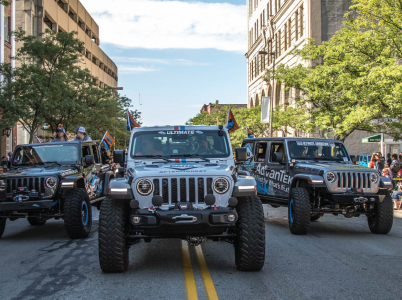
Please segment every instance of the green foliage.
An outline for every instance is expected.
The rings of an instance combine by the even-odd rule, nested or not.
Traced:
[[[39,38],[35,36],[26,36],[24,30],[20,29],[15,32],[16,42],[22,42],[23,46],[19,48],[15,58],[17,66],[11,74],[10,64],[0,65],[0,73],[7,78],[0,91],[0,105],[3,109],[0,125],[4,127],[19,121],[30,134],[30,143],[43,123],[48,123],[54,133],[58,124],[62,124],[66,131],[72,131],[79,126],[84,126],[93,139],[101,138],[106,130],[121,132],[114,126],[122,126],[121,130],[125,130],[125,109],[130,106],[130,100],[126,97],[120,96],[111,88],[99,88],[88,70],[80,68],[79,64],[83,59],[82,54],[85,50],[84,43],[77,38],[75,32],[67,33],[62,32],[56,33],[48,29]]]
[[[366,130],[370,132],[385,132],[389,134],[395,139],[400,139],[402,135],[402,104],[400,100],[402,95],[402,26],[402,5],[400,1],[378,0],[353,0],[354,4],[347,15],[348,19],[343,28],[327,42],[317,46],[312,41],[302,49],[294,52],[305,60],[312,60],[317,63],[311,67],[298,66],[291,68],[279,65],[275,75],[276,79],[286,85],[295,87],[302,91],[304,97],[298,101],[298,106],[303,108],[303,114],[308,116],[309,125],[324,131],[333,133],[334,137],[343,140],[355,130]],[[287,110],[282,110],[279,114],[279,119],[282,123],[286,118]],[[393,123],[382,122],[383,118],[390,118],[395,119]],[[273,74],[267,73],[266,80],[270,78]]]
[[[247,137],[246,134],[246,126],[248,126],[250,133],[255,137],[267,136],[265,135],[269,129],[269,124],[261,123],[261,105],[256,107],[246,108],[233,108],[232,110],[235,118],[240,128],[230,134],[230,138],[233,149],[240,147],[243,139]],[[199,113],[195,117],[190,119],[187,123],[187,125],[217,125],[217,116],[219,120],[219,124],[226,125],[227,117],[229,106],[227,106],[218,110],[213,110],[210,115],[206,112]]]

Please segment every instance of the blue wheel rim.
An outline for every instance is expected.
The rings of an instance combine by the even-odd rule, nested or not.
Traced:
[[[82,207],[81,211],[82,215],[82,222],[84,226],[86,226],[88,222],[88,207],[86,202],[84,200],[82,203]]]
[[[292,199],[289,204],[289,218],[291,223],[293,223],[293,216],[292,212],[293,208],[293,199]]]

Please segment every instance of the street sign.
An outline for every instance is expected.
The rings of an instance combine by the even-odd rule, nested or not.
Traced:
[[[381,134],[377,134],[379,135],[374,135],[369,137],[363,138],[362,139],[362,143],[376,143],[381,142]]]
[[[270,97],[262,97],[261,110],[261,123],[270,123]]]

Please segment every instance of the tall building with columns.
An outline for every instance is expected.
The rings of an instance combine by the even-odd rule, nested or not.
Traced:
[[[276,65],[281,64],[291,67],[299,64],[310,65],[312,61],[303,61],[297,56],[291,55],[294,49],[302,48],[312,37],[318,44],[331,38],[336,32],[342,28],[345,14],[351,4],[351,0],[247,0],[247,16],[248,50],[245,55],[247,59],[247,71],[248,107],[261,105],[261,98],[265,96],[271,97],[274,106],[286,104],[292,105],[301,96],[299,91],[292,87],[286,91],[283,84],[264,81],[265,69],[272,69],[274,56]],[[305,134],[295,132],[290,128],[286,129],[293,136],[302,136]],[[272,55],[258,55],[259,51],[264,51],[276,54]]]

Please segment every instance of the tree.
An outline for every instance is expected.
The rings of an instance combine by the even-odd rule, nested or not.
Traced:
[[[402,43],[402,10],[401,3],[397,1],[379,0],[355,0],[350,12],[347,14],[348,20],[343,28],[327,42],[317,45],[312,41],[302,49],[291,54],[299,55],[305,60],[320,62],[311,67],[305,67],[301,65],[291,68],[280,65],[275,75],[276,79],[289,87],[297,87],[305,96],[297,102],[300,107],[304,107],[303,112],[308,115],[308,122],[314,127],[324,131],[333,133],[333,137],[343,140],[355,130],[365,130],[371,132],[386,132],[396,139],[401,139],[402,102],[400,102],[402,87],[401,51]],[[390,118],[395,119],[393,123],[382,122],[383,118]],[[280,119],[284,119],[285,109],[280,114]],[[273,75],[267,72],[267,81]]]
[[[230,134],[230,138],[231,142],[233,148],[240,147],[243,139],[246,138],[246,127],[248,127],[250,132],[252,133],[254,137],[258,137],[265,136],[267,131],[269,128],[269,124],[261,123],[261,105],[256,107],[246,108],[233,108],[233,113],[236,120],[240,128]],[[187,123],[189,125],[216,125],[217,116],[219,120],[219,124],[223,124],[225,127],[227,120],[227,116],[229,105],[221,109],[212,111],[210,115],[208,112],[203,112],[199,113],[196,117],[190,119]]]

